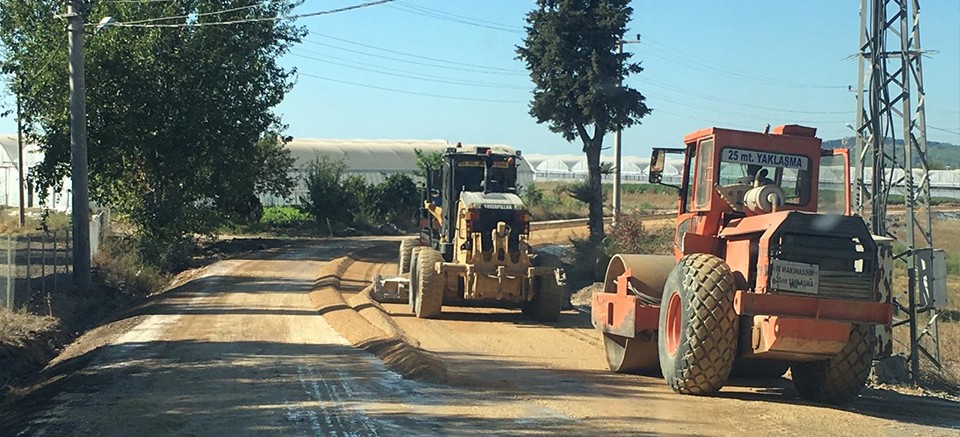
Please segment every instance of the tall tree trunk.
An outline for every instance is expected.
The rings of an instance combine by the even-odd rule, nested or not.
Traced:
[[[603,220],[603,199],[601,179],[601,174],[600,155],[603,135],[596,135],[585,149],[588,168],[588,183],[592,194],[588,204],[589,208],[588,223],[590,240],[596,243],[602,241],[604,237]]]

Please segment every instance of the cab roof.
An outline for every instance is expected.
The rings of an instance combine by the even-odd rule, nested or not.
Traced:
[[[815,138],[818,129],[799,125],[782,125],[774,128],[768,133],[749,131],[712,127],[700,129],[684,136],[683,140],[685,144],[693,143],[700,139],[720,133],[729,133],[768,136],[783,136],[800,137]]]

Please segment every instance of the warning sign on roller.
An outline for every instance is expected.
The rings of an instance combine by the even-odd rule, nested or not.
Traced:
[[[775,289],[786,291],[792,291],[811,294],[818,294],[819,270],[819,266],[815,264],[811,264],[773,259],[769,270],[770,280],[770,286]]]

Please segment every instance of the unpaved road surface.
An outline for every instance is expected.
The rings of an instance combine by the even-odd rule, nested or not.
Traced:
[[[566,425],[544,431],[565,433],[585,424],[590,430],[587,434],[726,435],[763,434],[786,435],[960,435],[960,404],[939,399],[898,394],[890,391],[866,390],[862,398],[847,408],[834,408],[816,405],[799,400],[789,380],[737,380],[714,397],[681,396],[672,392],[659,377],[614,374],[607,370],[601,339],[590,325],[589,314],[565,312],[557,323],[547,325],[531,322],[516,311],[489,308],[445,307],[440,320],[426,320],[413,317],[405,304],[384,304],[385,308],[407,335],[419,341],[421,347],[436,354],[446,362],[451,385],[474,393],[478,398],[507,399],[539,405]],[[361,288],[363,276],[375,272],[394,273],[397,266],[380,258],[358,261],[347,272],[344,278],[351,278],[352,290]]]
[[[370,241],[340,240],[305,244],[214,264],[177,290],[167,293],[135,315],[91,332],[69,348],[47,371],[48,380],[0,413],[0,435],[195,435],[313,435],[317,436],[462,435],[627,435],[645,433],[672,435],[738,435],[746,432],[785,435],[957,435],[960,424],[957,403],[874,391],[847,410],[808,405],[796,400],[786,380],[771,389],[736,387],[710,398],[676,396],[657,378],[616,375],[605,370],[600,344],[585,315],[570,312],[551,326],[531,323],[512,311],[449,307],[440,321],[411,318],[404,305],[385,305],[408,334],[446,361],[450,378],[447,384],[430,384],[401,379],[371,355],[349,346],[313,307],[308,298],[320,267],[331,259],[374,244]],[[393,273],[393,250],[353,264],[341,284],[346,289],[358,291],[373,272]]]
[[[324,241],[220,262],[205,269],[196,278],[145,307],[140,313],[89,333],[70,346],[44,373],[49,378],[18,401],[6,404],[0,415],[0,436],[141,436],[154,435],[209,436],[270,435],[337,436],[540,434],[544,432],[583,435],[591,433],[586,424],[573,421],[534,401],[406,380],[385,368],[374,356],[350,346],[319,314],[307,298],[321,266],[329,260],[371,245],[363,241]]]

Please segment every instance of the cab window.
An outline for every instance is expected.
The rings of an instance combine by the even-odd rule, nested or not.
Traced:
[[[774,184],[782,189],[784,196],[784,203],[798,206],[806,205],[810,198],[811,180],[811,166],[808,158],[800,155],[778,153],[755,150],[734,146],[727,146],[721,149],[718,185],[728,188],[739,185],[747,189],[757,184],[762,185]]]
[[[713,139],[709,139],[700,141],[697,156],[697,170],[695,190],[694,206],[698,209],[707,207],[712,196],[714,182],[713,165],[714,143]]]

